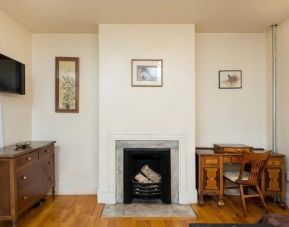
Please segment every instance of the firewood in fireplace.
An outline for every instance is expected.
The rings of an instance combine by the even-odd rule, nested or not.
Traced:
[[[161,175],[152,170],[148,165],[144,165],[141,169],[141,173],[144,175],[154,183],[160,183],[161,181]]]
[[[142,183],[154,183],[152,181],[141,173],[140,172],[134,177],[137,182]]]

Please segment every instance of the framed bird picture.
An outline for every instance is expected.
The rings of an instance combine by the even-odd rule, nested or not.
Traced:
[[[240,70],[219,70],[219,89],[241,89],[242,87],[242,71]]]

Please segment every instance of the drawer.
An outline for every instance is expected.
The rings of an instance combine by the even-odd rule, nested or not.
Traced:
[[[17,158],[16,161],[16,168],[19,168],[30,164],[33,163],[33,162],[38,160],[38,151],[35,151],[30,153]]]
[[[202,165],[219,165],[219,157],[207,156],[206,157],[202,157]]]
[[[28,187],[32,184],[40,179],[39,170],[37,163],[34,164],[20,169],[21,170],[16,171],[16,178],[17,190],[19,190],[22,188],[26,188]]]
[[[51,156],[46,156],[43,160],[42,158],[41,165],[43,170],[42,181],[44,183],[49,185],[53,185],[54,183],[54,156],[50,155]]]
[[[42,187],[41,184],[36,183],[27,188],[26,189],[18,190],[17,195],[17,210],[18,212],[31,206],[35,203],[41,198],[39,194],[39,189]]]
[[[226,157],[225,155],[224,159],[224,163],[231,163],[232,162],[232,158],[230,157]]]
[[[243,158],[239,156],[240,157],[232,157],[231,160],[232,163],[242,163],[242,160]]]
[[[242,163],[242,157],[240,156],[224,156],[224,163]]]
[[[40,150],[39,153],[39,159],[44,157],[48,155],[50,155],[54,153],[54,149],[53,146],[49,146],[47,147],[46,147]]]
[[[271,159],[269,160],[267,165],[270,166],[281,166],[282,162],[282,160],[278,159]]]
[[[49,175],[54,174],[54,156],[50,155],[52,156],[47,156],[46,158],[42,160],[41,164],[43,167],[44,173],[45,175]]]

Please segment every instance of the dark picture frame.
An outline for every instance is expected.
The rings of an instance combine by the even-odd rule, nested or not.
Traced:
[[[131,62],[131,86],[134,87],[162,87],[163,85],[163,60],[161,59],[132,59]]]
[[[242,70],[219,70],[219,89],[241,89],[242,87]]]
[[[79,111],[79,57],[56,57],[55,60],[55,112],[66,113],[78,113]]]

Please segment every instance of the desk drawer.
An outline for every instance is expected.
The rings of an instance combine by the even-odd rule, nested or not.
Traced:
[[[231,163],[232,162],[232,158],[230,157],[228,157],[224,156],[223,161],[224,159],[224,163]]]
[[[16,168],[19,168],[30,164],[38,160],[38,151],[35,151],[30,153],[17,158],[16,161]]]
[[[232,157],[231,160],[232,163],[242,163],[242,159],[243,159],[240,155],[239,157],[235,156],[237,157]]]
[[[219,165],[220,161],[219,162],[219,157],[207,156],[203,157],[202,158],[202,162],[201,160],[202,165],[208,166],[212,166]]]
[[[280,159],[271,159],[269,160],[267,165],[270,166],[281,166],[282,162],[282,160]]]
[[[234,163],[242,163],[242,156],[224,156],[223,161],[224,159],[224,163],[231,163],[229,164]]]

